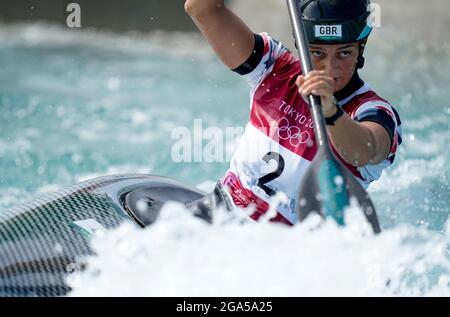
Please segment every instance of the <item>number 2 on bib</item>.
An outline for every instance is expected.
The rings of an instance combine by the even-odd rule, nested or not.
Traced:
[[[273,152],[268,152],[262,159],[268,164],[271,160],[275,160],[277,163],[277,167],[275,171],[268,174],[258,179],[258,181],[257,186],[264,190],[265,193],[270,196],[274,196],[276,193],[274,190],[265,185],[266,183],[270,182],[279,177],[282,173],[285,167],[285,162],[283,158],[279,153]]]

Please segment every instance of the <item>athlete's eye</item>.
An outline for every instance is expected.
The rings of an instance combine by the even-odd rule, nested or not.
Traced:
[[[340,53],[339,51],[340,57],[347,57],[351,55],[351,51],[341,51]]]
[[[323,52],[318,50],[312,50],[311,53],[314,57],[321,57],[323,54]]]

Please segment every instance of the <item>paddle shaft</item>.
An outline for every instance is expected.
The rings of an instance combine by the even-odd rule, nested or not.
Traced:
[[[295,38],[297,44],[297,48],[301,63],[302,71],[304,75],[308,74],[313,68],[310,56],[309,47],[303,25],[303,22],[301,18],[299,5],[297,0],[286,0],[290,16]],[[308,95],[309,100],[310,110],[314,124],[315,135],[318,146],[323,148],[325,155],[332,157],[327,135],[325,122],[322,111],[321,99],[318,96]]]

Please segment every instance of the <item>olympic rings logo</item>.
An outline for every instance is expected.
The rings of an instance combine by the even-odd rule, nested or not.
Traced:
[[[310,135],[308,131],[303,131],[297,126],[291,126],[288,119],[284,116],[278,123],[278,135],[281,140],[289,140],[290,144],[295,147],[306,143],[310,140]]]

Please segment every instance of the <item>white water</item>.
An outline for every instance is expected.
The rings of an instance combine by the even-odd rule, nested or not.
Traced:
[[[433,233],[406,225],[387,230],[375,237],[357,208],[349,210],[346,221],[348,227],[340,228],[331,220],[321,224],[319,217],[311,217],[305,222],[292,228],[277,224],[243,221],[243,216],[236,213],[228,214],[221,210],[216,211],[214,224],[210,225],[192,216],[179,204],[170,204],[163,209],[159,220],[152,226],[144,230],[136,229],[134,225],[127,224],[112,232],[99,233],[92,242],[98,256],[89,258],[87,271],[70,275],[69,280],[74,289],[70,296],[450,296],[450,261],[449,257],[450,233],[450,223],[447,223],[445,234]]]

